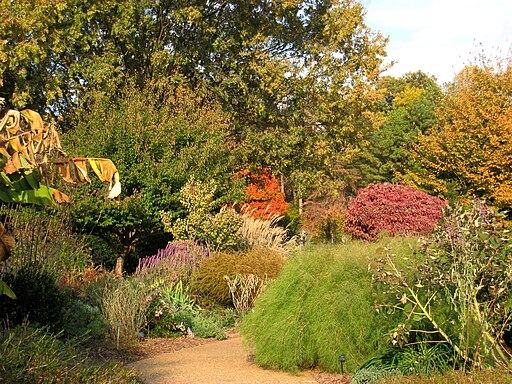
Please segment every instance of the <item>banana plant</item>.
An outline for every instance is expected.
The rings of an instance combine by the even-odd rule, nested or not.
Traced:
[[[4,281],[0,280],[0,296],[5,295],[10,298],[13,299],[17,298],[16,297],[15,293],[12,290]]]
[[[120,195],[121,186],[117,169],[111,160],[103,158],[68,158],[61,145],[59,136],[53,125],[45,125],[39,113],[29,109],[20,111],[14,110],[7,110],[0,121],[0,200],[9,203],[29,203],[41,205],[69,202],[69,196],[47,184],[55,180],[56,174],[60,175],[62,179],[69,183],[84,182],[90,182],[89,174],[91,169],[101,181],[110,182],[108,198],[113,199]],[[4,101],[0,99],[0,107]]]
[[[99,179],[110,183],[108,198],[113,199],[121,194],[121,186],[117,169],[111,160],[102,158],[68,158],[61,145],[59,136],[53,125],[45,125],[39,113],[29,109],[20,111],[8,109],[0,120],[0,201],[8,203],[25,203],[42,205],[69,202],[69,196],[47,184],[55,180],[55,175],[59,174],[68,183],[85,182],[90,182],[89,173],[89,167],[96,174]],[[13,299],[17,296],[6,283],[0,279],[0,295],[6,295]],[[0,111],[3,111],[4,99],[0,97]]]

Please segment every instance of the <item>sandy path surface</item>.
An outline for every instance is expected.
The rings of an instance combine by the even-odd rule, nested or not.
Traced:
[[[162,354],[152,358],[144,359],[128,365],[127,368],[134,369],[147,384],[266,384],[294,384],[317,383],[313,376],[307,373],[296,376],[290,374],[262,369],[248,360],[247,355],[242,347],[240,337],[236,336],[226,340],[207,344],[170,353]]]

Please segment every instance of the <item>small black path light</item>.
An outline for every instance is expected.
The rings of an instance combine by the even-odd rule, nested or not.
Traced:
[[[338,358],[340,362],[341,368],[341,372],[343,376],[344,374],[344,363],[346,360],[346,355],[344,354],[340,354]]]

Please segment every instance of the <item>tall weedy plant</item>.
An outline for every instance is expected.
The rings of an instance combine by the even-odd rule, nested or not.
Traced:
[[[10,204],[0,206],[0,213],[4,218],[5,226],[15,238],[15,244],[12,256],[8,259],[9,269],[15,272],[27,264],[37,264],[42,268],[60,275],[83,270],[92,262],[84,242],[79,237],[72,233],[72,220],[69,208],[65,206],[47,207],[25,206]]]
[[[101,310],[110,327],[110,334],[113,340],[117,342],[118,348],[120,344],[126,345],[136,340],[140,331],[144,329],[147,323],[147,310],[151,302],[151,298],[152,288],[139,279],[133,278],[129,279],[117,279],[105,287],[103,293],[101,300]]]
[[[288,229],[281,226],[278,224],[284,217],[276,214],[270,214],[267,219],[257,218],[253,216],[252,211],[242,207],[244,213],[241,215],[242,221],[241,225],[237,232],[239,236],[239,240],[237,248],[241,250],[262,249],[269,249],[284,255],[287,255],[298,249],[298,243],[295,236],[290,238]]]
[[[445,343],[451,348],[455,357],[455,364],[464,370],[495,365],[508,366],[511,354],[505,344],[504,335],[509,330],[512,313],[508,304],[512,290],[511,238],[507,230],[503,229],[497,216],[483,201],[475,200],[472,208],[466,209],[459,205],[448,209],[438,229],[425,242],[423,248],[425,263],[419,267],[414,280],[408,279],[402,269],[395,264],[392,257],[388,255],[378,263],[374,279],[400,301],[386,304],[388,308],[401,309],[406,315],[404,322],[398,325],[391,335],[394,344],[404,346],[421,343]]]

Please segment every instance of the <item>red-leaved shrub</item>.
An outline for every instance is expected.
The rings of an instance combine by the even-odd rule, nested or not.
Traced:
[[[355,238],[360,238],[368,240],[376,240],[379,233],[414,235],[430,233],[442,215],[442,210],[447,204],[444,200],[427,194],[412,187],[388,183],[382,184],[370,184],[366,187],[359,190],[357,196],[349,204],[345,216],[345,229]]]

